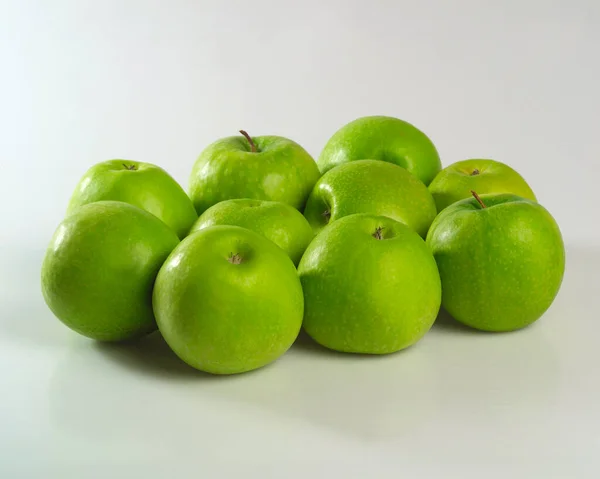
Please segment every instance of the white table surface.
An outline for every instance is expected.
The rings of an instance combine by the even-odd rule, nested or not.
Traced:
[[[0,139],[2,227],[0,242],[0,478],[139,478],[186,477],[219,478],[600,478],[600,217],[596,210],[598,166],[600,8],[596,2],[503,2],[501,7],[465,0],[454,2],[306,2],[292,7],[283,2],[12,1],[0,5]],[[399,116],[421,126],[437,144],[445,164],[469,157],[491,157],[510,163],[526,177],[542,202],[559,221],[567,246],[567,268],[563,286],[554,304],[539,322],[524,330],[505,334],[477,333],[442,316],[422,341],[402,353],[376,358],[330,353],[303,337],[277,362],[253,373],[219,378],[197,373],[180,362],[156,334],[130,347],[97,344],[66,329],[47,309],[40,294],[40,264],[46,246],[77,180],[92,163],[116,157],[161,163],[185,186],[193,159],[211,141],[246,127],[252,134],[280,134],[297,139],[315,156],[335,128],[356,117],[373,113]]]

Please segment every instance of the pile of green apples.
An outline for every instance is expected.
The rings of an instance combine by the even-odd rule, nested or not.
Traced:
[[[43,296],[51,312],[71,330],[98,341],[132,341],[158,330],[177,357],[196,369],[215,374],[233,374],[255,370],[280,358],[292,345],[302,329],[320,345],[339,352],[382,355],[397,352],[417,343],[431,329],[441,308],[467,327],[493,332],[514,331],[537,321],[552,304],[561,286],[565,265],[565,247],[557,222],[540,203],[522,176],[507,164],[489,159],[468,159],[442,168],[438,151],[428,136],[409,122],[387,116],[367,116],[349,122],[332,135],[316,161],[297,142],[278,136],[252,137],[245,132],[217,140],[202,151],[192,168],[187,192],[158,165],[118,159],[95,164],[84,174],[72,195],[64,219],[56,229],[45,254],[41,270]]]

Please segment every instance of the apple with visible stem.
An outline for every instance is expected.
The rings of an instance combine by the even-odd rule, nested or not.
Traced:
[[[425,133],[413,125],[400,119],[388,116],[365,116],[354,120],[345,125],[333,134],[326,144],[318,158],[317,163],[322,174],[337,166],[351,161],[367,159],[380,160],[398,165],[406,169],[424,183],[428,185],[441,169],[441,161],[436,147]]]
[[[240,130],[241,136],[233,136],[220,139],[214,142],[202,151],[194,165],[189,179],[189,194],[199,215],[211,206],[227,199],[246,198],[282,202],[302,211],[309,193],[320,175],[315,161],[304,148],[292,140],[278,136],[265,136],[251,137],[245,130]]]
[[[140,337],[157,329],[152,309],[152,291],[155,278],[164,261],[179,242],[176,233],[163,222],[153,215],[128,203],[112,201],[100,201],[81,206],[65,218],[57,228],[47,249],[43,261],[41,275],[43,297],[48,307],[61,322],[71,329],[87,337],[101,341],[118,341]]]
[[[175,231],[181,240],[188,232],[190,227],[197,220],[197,215],[190,199],[183,188],[162,168],[150,163],[118,159],[98,163],[89,168],[79,182],[71,197],[67,210],[67,214],[72,213],[76,208],[89,203],[105,200],[120,201],[131,204],[151,213],[160,219]]]
[[[217,225],[192,233],[175,248],[158,273],[153,294],[153,304],[159,330],[170,347],[184,362],[197,369],[214,374],[236,374],[260,368],[276,360],[286,352],[295,340],[300,330],[303,316],[303,295],[296,268],[285,252],[271,241],[252,231],[238,226]]]
[[[385,354],[396,352],[418,342],[429,330],[435,321],[440,307],[441,289],[436,263],[424,240],[407,226],[388,217],[365,214],[353,214],[337,220],[321,232],[309,245],[299,265],[298,270],[304,293],[305,302],[304,329],[318,343],[330,349],[348,353]]]
[[[501,162],[489,159],[469,159],[460,161],[448,166],[438,173],[429,186],[429,190],[434,198],[438,213],[450,205],[460,200],[471,197],[471,190],[476,191],[480,194],[511,193],[537,202],[535,194],[522,176],[510,166]]]
[[[473,190],[473,198],[461,200],[444,209],[436,218],[430,229],[426,240],[436,260],[441,278],[443,295],[442,304],[445,310],[459,322],[476,329],[499,332],[517,330],[536,322],[552,304],[561,286],[565,267],[565,248],[560,230],[555,220],[545,208],[536,202],[511,194],[497,194],[479,195]]]
[[[297,266],[301,257],[314,235],[310,225],[302,214],[296,209],[289,205],[279,202],[249,199],[233,199],[220,202],[206,210],[192,227],[191,233],[215,225],[231,225],[245,227],[259,234],[272,241],[284,250]]]
[[[374,160],[358,160],[337,166],[326,173],[318,180],[307,202],[304,214],[316,233],[340,218],[355,213],[367,213],[386,216],[404,223],[424,237],[436,214],[435,202],[424,184],[405,169],[391,163]]]

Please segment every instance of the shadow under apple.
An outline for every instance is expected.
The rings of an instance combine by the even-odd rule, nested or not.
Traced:
[[[471,330],[442,314],[429,333],[417,344],[399,353],[383,356],[350,355],[327,350],[302,333],[288,353],[272,364],[253,372],[230,376],[213,376],[196,371],[177,358],[158,333],[132,344],[106,345],[91,343],[78,347],[56,372],[51,400],[60,420],[85,433],[94,427],[102,431],[107,426],[90,418],[85,403],[97,403],[98,395],[111,398],[105,403],[108,410],[130,408],[134,418],[146,414],[151,418],[158,398],[150,398],[139,404],[140,399],[132,396],[128,382],[145,382],[160,386],[161,393],[177,398],[183,410],[197,403],[229,404],[232,411],[255,412],[283,419],[288,419],[369,441],[402,436],[419,437],[419,431],[426,435],[430,426],[443,422],[459,427],[490,417],[496,420],[529,420],[536,408],[545,413],[557,403],[565,360],[557,350],[575,325],[568,312],[576,311],[584,315],[585,296],[593,293],[593,281],[600,269],[600,251],[575,249],[571,253],[571,264],[556,302],[543,318],[526,329],[509,333],[488,333]],[[108,394],[103,382],[108,380],[105,369],[96,377],[93,371],[71,371],[86,366],[77,360],[83,353],[89,361],[106,363],[122,371],[115,376],[122,386],[121,394]],[[87,375],[89,384],[72,384],[72,378]],[[64,400],[67,395],[81,396],[76,399]],[[586,317],[582,316],[575,324],[581,326]],[[81,410],[73,409],[73,404],[81,405]],[[121,387],[110,383],[110,389]]]
[[[147,336],[131,341],[116,343],[90,342],[91,347],[111,361],[135,373],[140,373],[169,381],[196,381],[200,376],[204,379],[218,379],[219,377],[205,374],[191,367],[177,357],[164,340],[159,332],[155,331]]]

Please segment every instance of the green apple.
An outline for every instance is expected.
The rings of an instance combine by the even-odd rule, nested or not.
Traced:
[[[436,210],[434,200],[424,184],[403,168],[391,163],[374,160],[358,160],[337,166],[323,175],[316,184],[308,199],[304,214],[316,233],[341,217],[356,213],[367,213],[386,216],[406,224],[424,237],[436,214]]]
[[[296,265],[299,261],[306,248],[314,236],[310,225],[302,214],[296,209],[289,205],[279,202],[249,199],[233,199],[220,202],[206,210],[192,227],[191,233],[215,225],[231,225],[245,227],[259,234],[272,241],[284,250]]]
[[[470,159],[457,162],[441,170],[428,187],[436,203],[438,213],[451,204],[463,199],[471,197],[471,190],[476,191],[480,194],[511,193],[533,201],[537,200],[531,188],[520,174],[512,168],[504,163],[489,159]]]
[[[163,169],[153,164],[128,160],[114,159],[95,164],[84,174],[71,197],[67,211],[67,215],[80,206],[97,201],[109,200],[126,202],[149,212],[156,216],[173,229],[181,239],[187,234],[191,226],[198,217],[190,199],[180,185]]]
[[[257,233],[239,226],[217,225],[189,234],[170,255],[157,276],[153,297],[154,309],[159,329],[172,350],[185,362],[194,368],[213,374],[235,374],[257,369],[274,361],[285,353],[295,340],[300,330],[303,316],[303,294],[296,270],[291,260],[281,248]]]
[[[241,131],[241,136],[233,136],[220,139],[211,144],[200,154],[193,167],[189,182],[189,192],[197,212],[201,214],[212,205],[228,199],[245,198],[283,202],[299,210],[303,209],[308,195],[319,176],[319,171],[314,160],[305,149],[292,140],[277,136],[268,136],[250,137],[245,131]]]
[[[460,322],[473,328],[489,331],[510,331],[525,327],[539,319],[552,303],[560,288],[565,268],[565,250],[560,230],[556,222],[547,210],[536,202],[511,194],[492,194],[479,196],[475,193],[475,198],[461,200],[443,210],[432,224],[426,240],[436,259],[441,277],[443,294],[442,305],[450,315]]]
[[[388,217],[365,214],[353,214],[340,219],[323,230],[309,245],[299,265],[298,270],[305,298],[304,330],[318,343],[330,349],[350,353],[381,354],[393,353],[416,343],[429,331],[439,311],[441,299],[440,280],[435,261],[424,240],[407,226]]]
[[[340,128],[327,142],[318,159],[317,163],[322,174],[338,165],[352,161],[366,159],[380,160],[396,164],[406,169],[427,185],[441,169],[441,163],[439,155],[435,146],[426,134],[408,122],[390,116],[366,116],[354,120]]]
[[[152,309],[152,291],[155,278],[163,262],[179,242],[175,232],[155,216],[137,207],[123,202],[109,201],[100,201],[82,206],[66,217],[56,229],[43,259],[41,275],[43,296],[47,305],[57,318],[69,328],[87,337],[102,341],[116,341],[136,338],[157,329]]]

